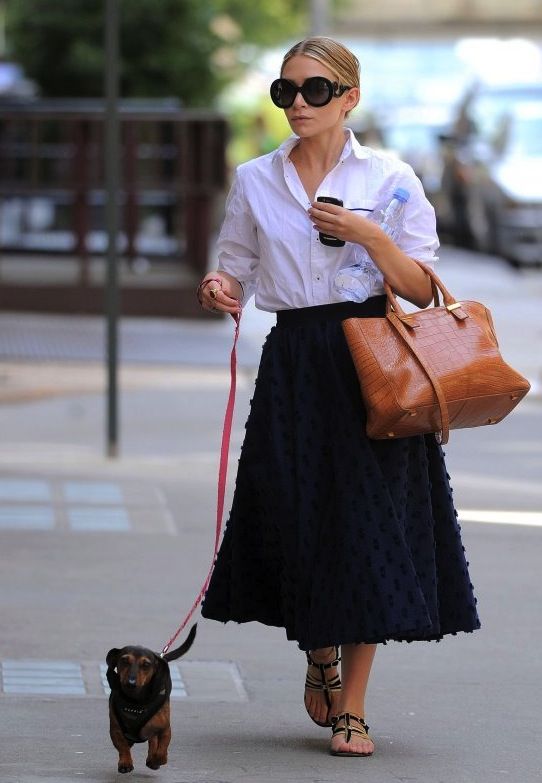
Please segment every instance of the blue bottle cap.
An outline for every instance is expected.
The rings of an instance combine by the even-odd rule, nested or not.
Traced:
[[[409,199],[410,195],[409,191],[403,188],[399,188],[395,189],[393,194],[395,198],[403,202],[407,202]]]

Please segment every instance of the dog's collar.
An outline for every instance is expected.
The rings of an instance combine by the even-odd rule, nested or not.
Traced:
[[[138,708],[127,706],[122,706],[121,708],[122,712],[137,715],[141,715],[146,711],[145,707]]]

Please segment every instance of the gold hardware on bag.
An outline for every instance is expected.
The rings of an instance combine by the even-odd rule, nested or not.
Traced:
[[[446,306],[446,309],[450,312],[461,307],[463,303],[461,302],[456,302],[454,303]]]

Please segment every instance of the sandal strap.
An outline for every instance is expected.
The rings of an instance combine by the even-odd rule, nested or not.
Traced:
[[[318,676],[312,673],[308,668],[304,687],[308,690],[319,692],[324,694],[327,707],[331,709],[331,698],[330,694],[341,690],[341,679],[338,673],[326,679],[326,672],[330,669],[338,666],[341,659],[339,653],[339,647],[333,646],[334,656],[332,661],[325,663],[316,663],[311,657],[310,652],[306,652],[307,664],[318,670]],[[325,725],[330,725],[328,721]]]
[[[317,691],[341,691],[341,680],[339,675],[334,676],[328,680],[317,678],[307,672],[305,683],[305,687],[310,690]]]
[[[361,717],[351,713],[343,713],[332,718],[332,736],[341,733],[345,733],[345,740],[348,744],[353,733],[370,739],[368,733],[369,727]],[[351,725],[351,721],[357,722],[361,728]],[[340,721],[344,721],[344,725],[340,727],[337,725]]]
[[[310,654],[310,652],[306,652],[306,656],[308,665],[313,666],[319,668],[321,672],[330,668],[337,667],[341,659],[338,648],[336,645],[334,648],[334,660],[326,663],[318,663],[313,660]]]

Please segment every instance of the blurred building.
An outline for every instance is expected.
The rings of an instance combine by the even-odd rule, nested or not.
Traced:
[[[12,310],[97,313],[103,310],[106,253],[104,159],[104,101],[87,99],[10,99],[0,96],[0,307]],[[217,205],[226,185],[226,120],[216,112],[184,110],[176,100],[125,100],[120,103],[121,175],[119,198],[121,221],[119,236],[121,300],[124,314],[201,315],[193,291],[206,270]]]
[[[538,0],[517,0],[511,4],[508,0],[433,0],[429,3],[424,0],[380,0],[376,3],[365,0],[345,0],[334,13],[334,31],[343,35],[357,36],[380,35],[384,34],[402,36],[450,36],[484,34],[542,34],[542,3]]]

